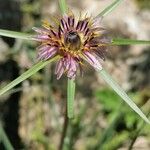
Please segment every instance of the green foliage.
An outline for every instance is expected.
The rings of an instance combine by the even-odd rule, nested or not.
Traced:
[[[133,128],[134,124],[139,120],[139,117],[130,109],[129,108],[126,104],[122,102],[121,104],[120,101],[120,97],[112,90],[108,88],[107,88],[96,92],[96,96],[99,103],[102,104],[103,110],[103,111],[107,113],[109,118],[110,118],[111,121],[111,119],[116,112],[117,111],[119,111],[121,115],[122,113],[123,120],[122,118],[123,123],[125,123],[128,128]],[[129,94],[135,97],[139,98],[139,95],[137,94],[131,93],[133,94]]]
[[[150,9],[150,1],[148,0],[135,0],[140,8],[143,9]]]

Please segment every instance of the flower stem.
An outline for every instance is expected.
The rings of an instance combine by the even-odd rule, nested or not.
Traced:
[[[74,113],[73,112],[74,99],[75,91],[75,81],[72,79],[68,79],[67,90],[67,114],[68,118],[73,118]]]
[[[67,110],[67,105],[66,103],[65,108],[64,121],[62,135],[61,133],[61,138],[58,150],[63,150],[64,140],[66,136],[68,125],[69,121],[68,123]]]

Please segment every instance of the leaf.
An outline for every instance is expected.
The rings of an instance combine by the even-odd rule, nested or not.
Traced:
[[[63,15],[64,13],[65,15],[66,10],[67,12],[67,7],[66,0],[59,0],[60,9]]]
[[[133,44],[131,45],[142,44],[150,44],[150,41],[142,40],[126,39],[112,39],[111,43],[113,44],[111,45],[130,45]]]
[[[33,35],[25,33],[13,31],[0,29],[0,35],[3,36],[14,38],[17,38],[27,40],[32,40],[32,37]]]
[[[73,110],[74,101],[75,89],[75,81],[72,79],[68,79],[67,90],[67,114],[68,118],[73,118],[74,113]]]
[[[20,83],[34,74],[41,69],[45,67],[45,66],[53,61],[54,61],[60,57],[58,56],[55,57],[47,61],[41,62],[43,61],[41,61],[36,64],[31,68],[25,72],[17,78],[11,82],[3,88],[0,90],[0,95],[4,94],[6,92],[14,87]]]
[[[150,124],[150,122],[146,116],[144,114],[138,107],[129,97],[124,91],[111,77],[103,68],[102,70],[100,70],[98,71],[101,76],[107,83],[110,87],[112,87],[115,92],[129,105],[139,116],[149,124]]]
[[[14,149],[6,134],[5,131],[2,126],[0,122],[0,144],[2,141],[6,149],[7,150],[14,150]]]
[[[108,6],[100,13],[96,16],[98,17],[104,17],[105,16],[117,7],[123,0],[116,0],[113,2]]]

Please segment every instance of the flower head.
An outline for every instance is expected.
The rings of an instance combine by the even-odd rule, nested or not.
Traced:
[[[93,19],[89,17],[84,17],[84,19],[79,19],[76,21],[74,16],[71,12],[71,14],[66,14],[64,15],[56,21],[55,22],[56,25],[52,26],[47,22],[44,23],[42,28],[32,28],[38,33],[34,38],[34,39],[40,42],[41,42],[41,44],[38,48],[38,59],[41,60],[47,60],[57,55],[61,56],[61,57],[57,63],[56,65],[55,72],[56,75],[58,80],[61,77],[63,73],[66,73],[68,78],[74,79],[77,73],[78,67],[80,71],[82,74],[82,69],[84,64],[83,62],[84,60],[88,62],[90,64],[96,69],[102,69],[101,62],[101,61],[105,59],[106,48],[109,41],[104,35],[104,28],[103,28],[99,26],[99,22],[100,18],[95,18]]]

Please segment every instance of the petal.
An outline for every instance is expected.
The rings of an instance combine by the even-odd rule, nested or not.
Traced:
[[[70,66],[70,55],[67,55],[63,60],[64,63],[63,63],[65,67],[66,70],[68,70]]]
[[[55,70],[55,74],[57,74],[61,68],[62,66],[63,68],[62,61],[63,60],[59,60],[56,65]]]
[[[49,40],[50,39],[48,35],[36,35],[32,37],[32,39],[38,41],[42,41]]]
[[[76,71],[77,69],[76,61],[71,57],[70,62],[70,70]]]
[[[102,68],[101,64],[96,57],[97,56],[93,56],[95,55],[87,51],[85,53],[84,51],[85,60],[96,69],[101,70]]]
[[[74,27],[75,20],[73,16],[69,16],[67,22],[68,20],[68,25],[72,27]]]
[[[70,67],[68,71],[67,76],[72,79],[74,79],[76,75],[77,69],[77,64],[76,60],[73,60],[75,59],[71,57],[70,60]]]
[[[67,30],[68,30],[68,26],[65,20],[66,19],[61,19],[61,25],[62,29]]]
[[[73,79],[75,78],[76,74],[76,72],[74,71],[70,71],[72,70],[68,71],[67,76],[68,78]]]
[[[100,47],[97,49],[92,51],[96,54],[96,55],[104,61],[105,59],[106,51],[106,47]]]
[[[60,79],[64,72],[64,67],[63,66],[59,69],[61,70],[58,70],[57,76],[57,80]]]
[[[45,47],[45,50],[43,47],[43,51],[42,49],[38,54],[38,59],[42,60],[46,60],[52,57],[57,53],[58,49],[59,48],[53,47]]]
[[[49,34],[49,30],[46,29],[33,27],[32,29],[38,33],[43,34]]]
[[[93,19],[93,21],[92,26],[96,28],[97,27],[99,27],[101,23],[102,17],[98,17],[100,16],[96,17]]]

